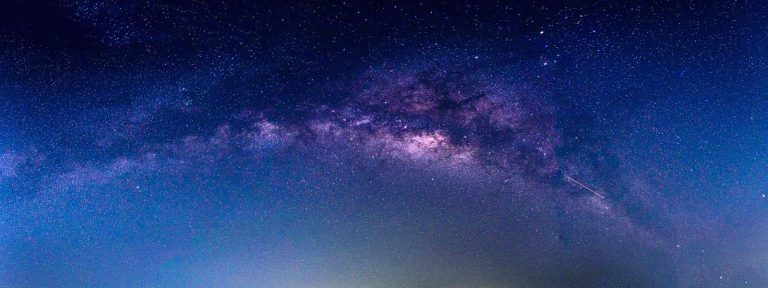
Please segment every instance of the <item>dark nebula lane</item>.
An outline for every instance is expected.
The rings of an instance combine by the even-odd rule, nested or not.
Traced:
[[[0,5],[0,287],[489,287],[768,287],[768,49],[768,5],[758,1],[645,1],[577,3],[562,1],[528,1],[512,3],[364,2],[212,2],[10,1]]]

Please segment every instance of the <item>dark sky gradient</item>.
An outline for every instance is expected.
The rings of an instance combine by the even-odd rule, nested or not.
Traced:
[[[560,287],[768,287],[768,22],[768,5],[760,1],[674,2],[605,1],[568,3],[549,1],[508,3],[346,2],[318,4],[294,2],[38,1],[8,1],[0,6],[0,287]]]

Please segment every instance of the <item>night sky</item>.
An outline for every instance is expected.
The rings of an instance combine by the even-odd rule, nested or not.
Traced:
[[[9,1],[0,3],[0,287],[368,287],[372,288],[653,287],[768,287],[768,3],[756,0],[653,2],[619,1],[453,3],[354,1],[320,4],[289,1],[234,3],[186,1]]]

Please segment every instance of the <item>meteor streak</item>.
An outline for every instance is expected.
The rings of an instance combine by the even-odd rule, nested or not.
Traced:
[[[585,189],[602,199],[605,200],[605,196],[604,196],[593,189],[582,183],[578,181],[567,175],[564,178],[569,181]]]

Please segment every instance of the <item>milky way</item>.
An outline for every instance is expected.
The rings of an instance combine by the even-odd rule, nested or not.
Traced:
[[[584,3],[534,2],[489,5],[472,3],[217,3],[113,3],[94,1],[11,2],[0,4],[0,287],[764,287],[768,285],[767,220],[768,168],[768,98],[767,7],[757,1],[725,3]]]

